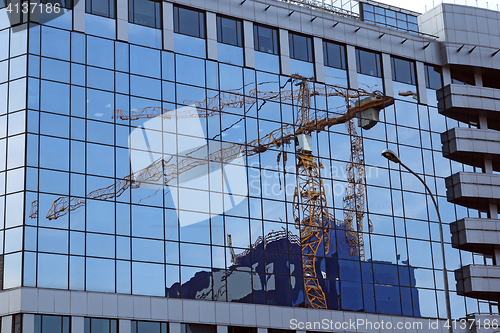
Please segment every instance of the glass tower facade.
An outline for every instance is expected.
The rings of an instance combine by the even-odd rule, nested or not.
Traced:
[[[456,172],[474,169],[442,157],[440,133],[464,125],[438,114],[436,91],[442,87],[441,67],[431,63],[418,67],[413,59],[389,55],[389,62],[376,50],[356,46],[354,61],[348,61],[349,46],[326,38],[316,43],[311,35],[252,22],[248,30],[241,18],[216,14],[216,20],[210,20],[204,10],[173,4],[172,11],[163,10],[160,2],[128,0],[128,41],[117,39],[116,11],[121,5],[86,0],[85,33],[73,30],[72,10],[43,24],[30,22],[11,27],[4,7],[0,12],[0,266],[2,288],[31,287],[300,307],[309,306],[304,271],[304,216],[298,213],[306,204],[301,187],[299,133],[307,121],[314,124],[305,149],[317,165],[318,175],[308,177],[322,183],[321,204],[327,222],[315,251],[314,266],[328,309],[433,318],[446,318],[443,265],[437,215],[426,191],[414,176],[379,155],[387,147],[424,179],[437,198],[444,225],[446,267],[449,273],[451,308],[454,319],[470,313],[499,312],[496,304],[458,296],[452,271],[470,263],[485,263],[492,259],[452,248],[448,224],[466,216],[479,217],[480,213],[447,202],[444,178]],[[374,96],[381,98],[388,93],[387,81],[393,93],[372,126],[364,126],[361,114],[342,121],[342,115]],[[174,50],[163,49],[164,22],[172,22]],[[245,65],[245,39],[250,37],[255,66]],[[354,188],[357,205],[349,223],[349,190]],[[291,74],[283,74],[283,52],[288,53]],[[208,54],[209,43],[217,43],[216,59]],[[324,81],[317,81],[317,66],[324,68]],[[214,40],[210,40],[210,23],[218,28]],[[330,125],[316,127],[323,120]]]

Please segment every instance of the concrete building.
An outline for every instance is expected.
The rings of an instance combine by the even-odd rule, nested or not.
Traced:
[[[187,0],[72,0],[27,2],[0,0],[0,333],[187,333],[308,332],[447,332],[498,332],[500,280],[500,225],[498,215],[500,200],[500,35],[500,9],[440,3],[421,14],[371,1]],[[380,156],[384,148],[397,152],[402,162],[424,180],[437,200],[441,221],[424,186],[412,173]]]

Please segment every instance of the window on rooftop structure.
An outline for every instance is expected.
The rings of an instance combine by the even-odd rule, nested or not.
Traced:
[[[357,72],[361,74],[364,74],[378,77],[382,77],[381,60],[381,55],[378,53],[357,49],[356,50]]]
[[[86,13],[92,14],[109,18],[115,18],[115,0],[86,0]]]
[[[363,11],[374,12],[374,7],[371,5],[370,5],[363,3],[359,3],[362,5]]]
[[[385,9],[380,7],[374,6],[374,11],[376,14],[385,15]]]
[[[289,39],[290,57],[293,59],[305,61],[309,62],[313,62],[312,38],[300,35],[293,33],[289,33]]]
[[[323,44],[324,60],[324,64],[327,66],[342,69],[346,69],[345,52],[345,46],[330,42],[324,41]]]
[[[278,33],[277,29],[270,28],[258,25],[254,25],[254,47],[256,51],[274,54],[276,55],[279,53],[278,46]]]
[[[442,74],[441,67],[437,66],[427,65],[425,65],[426,85],[427,88],[436,90],[442,88]]]
[[[225,17],[217,16],[217,26],[218,42],[235,46],[243,46],[242,39],[242,25],[241,21]]]
[[[395,81],[414,85],[416,84],[415,71],[415,65],[413,61],[406,60],[397,58],[391,57],[392,75],[392,79]]]
[[[137,24],[154,28],[161,28],[161,2],[154,1],[150,0],[129,0],[129,22]]]
[[[386,23],[386,19],[385,15],[375,14],[375,22],[379,24],[385,25]]]
[[[499,81],[500,75],[500,70],[488,69],[487,71],[483,71],[482,76],[483,86],[486,87],[491,88],[500,89],[500,79]]]
[[[475,84],[475,75],[473,70],[467,67],[457,66],[455,66],[450,68],[452,84],[466,85],[470,85],[474,86]]]
[[[408,23],[406,21],[398,20],[397,21],[397,28],[400,30],[404,31],[408,30]]]
[[[205,38],[205,14],[202,12],[186,8],[174,6],[174,32],[177,33],[200,38]]]
[[[390,17],[386,17],[386,24],[388,27],[395,28],[397,27],[397,20],[394,18]]]

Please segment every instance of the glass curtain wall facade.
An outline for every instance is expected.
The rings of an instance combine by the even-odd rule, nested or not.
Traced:
[[[294,132],[304,97],[300,97],[300,83],[307,85],[310,120],[335,119],[347,112],[345,93],[361,96],[348,102],[353,106],[374,91],[384,94],[381,54],[357,48],[359,90],[349,88],[344,45],[324,39],[327,84],[280,74],[277,29],[263,26],[254,29],[256,69],[244,66],[242,21],[223,16],[217,17],[219,61],[206,58],[206,12],[174,5],[173,18],[175,52],[164,51],[157,41],[161,35],[158,3],[152,2],[150,10],[129,14],[129,42],[117,41],[112,14],[86,13],[87,33],[72,32],[71,16],[42,25],[31,23],[22,29],[10,28],[5,14],[0,24],[0,253],[4,290],[20,286],[301,307],[306,305],[301,239],[294,207],[299,155],[294,140],[262,147],[272,132],[278,139]],[[411,59],[391,58],[394,101],[380,112],[380,120],[372,129],[362,129],[354,118],[354,131],[343,122],[312,132],[312,154],[318,164],[325,193],[324,204],[330,218],[326,236],[317,249],[315,268],[329,309],[435,318],[446,318],[442,257],[437,216],[425,190],[415,177],[379,156],[388,147],[423,178],[437,196],[447,236],[450,222],[479,213],[447,202],[443,178],[468,167],[442,158],[440,133],[461,125],[437,113],[436,90],[442,87],[440,69],[429,64],[425,69],[428,104],[422,104],[417,97],[415,64]],[[453,271],[467,264],[491,260],[452,248],[446,235],[445,253],[449,274],[453,318],[469,313],[499,311],[496,305],[456,295]],[[347,226],[345,199],[350,186],[349,169],[365,171],[363,221],[354,225],[354,232],[362,232],[364,242],[354,245]],[[289,42],[293,74],[314,77],[312,38],[290,32]],[[352,141],[361,142],[362,165],[353,165]],[[65,333],[65,319],[54,323],[42,316],[39,325],[55,325]],[[146,324],[134,322],[136,333]],[[106,322],[112,332],[117,323]],[[154,331],[166,332],[160,324]]]

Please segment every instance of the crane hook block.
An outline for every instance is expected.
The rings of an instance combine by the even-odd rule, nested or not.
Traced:
[[[298,153],[307,152],[309,153],[313,151],[312,146],[312,136],[307,134],[300,134],[296,136],[296,152]]]
[[[379,121],[379,115],[381,108],[374,107],[366,108],[367,109],[362,108],[363,105],[371,102],[378,99],[377,97],[373,96],[368,96],[356,102],[356,106],[357,105],[361,106],[361,111],[357,112],[356,116],[358,119],[358,126],[364,129],[364,130],[368,130],[375,126]]]

